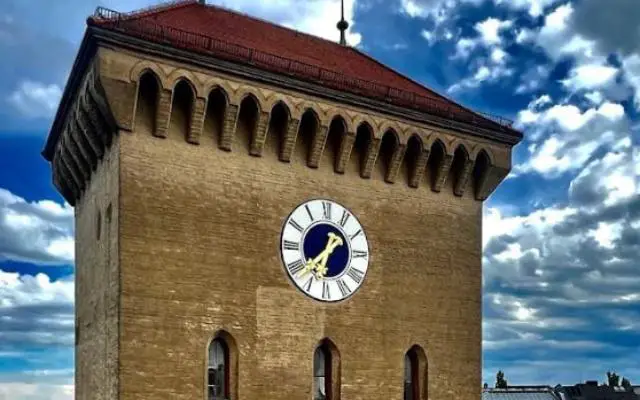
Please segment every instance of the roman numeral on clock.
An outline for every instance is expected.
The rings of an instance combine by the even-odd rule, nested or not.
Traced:
[[[294,228],[300,232],[303,232],[303,230],[302,226],[297,223],[294,219],[290,219],[289,222],[290,225],[294,227]]]
[[[313,216],[308,205],[309,204],[305,205],[305,208],[309,217],[310,221],[313,222],[314,220]]]
[[[336,281],[339,289],[343,297],[345,297],[351,293],[351,291],[344,281],[341,279],[339,279]]]
[[[356,268],[352,267],[348,270],[347,274],[352,280],[359,284],[360,284],[363,278],[364,274],[364,273]]]
[[[323,283],[322,298],[326,300],[330,300],[330,298],[331,298],[329,289],[330,287],[326,281],[321,282]]]
[[[343,210],[343,212],[342,216],[340,220],[340,225],[344,228],[350,216],[350,214],[345,210]]]
[[[313,282],[313,276],[311,276],[307,281],[304,286],[304,290],[307,292],[309,292],[311,288],[311,286]]]
[[[323,202],[323,218],[327,220],[331,220],[332,210],[332,204],[328,202]]]
[[[352,255],[353,258],[363,258],[367,257],[368,254],[367,251],[353,250]]]
[[[304,268],[304,262],[300,259],[299,259],[292,262],[287,265],[287,268],[292,276],[294,276]]]
[[[295,250],[295,251],[299,250],[299,244],[300,243],[287,240],[285,240],[283,246],[285,250]]]
[[[353,240],[354,239],[362,233],[362,231],[360,228],[357,232],[350,236],[350,240]]]

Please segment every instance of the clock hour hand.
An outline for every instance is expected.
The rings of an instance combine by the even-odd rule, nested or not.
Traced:
[[[331,255],[336,247],[343,245],[343,241],[341,237],[332,232],[329,231],[327,243],[324,250],[317,255],[314,259],[308,259],[303,270],[302,269],[300,277],[303,277],[312,271],[317,279],[323,279],[326,275],[328,271],[326,264],[330,255]]]

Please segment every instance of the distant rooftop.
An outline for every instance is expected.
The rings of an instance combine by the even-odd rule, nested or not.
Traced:
[[[556,396],[552,388],[548,386],[511,386],[505,389],[493,388],[483,389],[482,400],[559,400],[560,398]]]

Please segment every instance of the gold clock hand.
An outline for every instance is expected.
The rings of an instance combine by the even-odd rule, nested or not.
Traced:
[[[332,254],[336,247],[343,245],[343,241],[341,237],[332,232],[328,232],[328,240],[324,250],[317,255],[314,259],[308,259],[306,263],[305,267],[301,273],[300,277],[304,277],[307,273],[315,271],[316,272],[315,277],[322,280],[328,271],[326,264],[330,255]]]

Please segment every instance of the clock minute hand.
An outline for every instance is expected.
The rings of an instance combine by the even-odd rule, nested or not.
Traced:
[[[314,259],[308,259],[304,269],[299,276],[304,277],[308,273],[312,271],[316,271],[316,277],[319,279],[323,279],[327,272],[326,264],[330,255],[332,254],[336,247],[343,245],[343,241],[341,237],[332,232],[328,232],[328,240],[324,250],[317,255]]]

